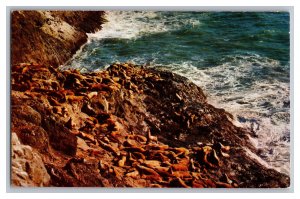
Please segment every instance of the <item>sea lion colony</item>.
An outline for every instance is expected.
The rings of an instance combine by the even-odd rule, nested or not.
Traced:
[[[242,147],[246,147],[255,153],[256,149],[249,143],[248,132],[231,124],[231,115],[224,110],[215,108],[206,102],[206,98],[201,89],[184,78],[169,72],[159,71],[129,64],[113,64],[107,70],[82,74],[76,70],[70,70],[62,71],[54,67],[35,64],[19,64],[12,66],[11,74],[11,129],[13,136],[17,135],[21,143],[13,138],[16,145],[29,145],[30,147],[18,149],[12,148],[12,184],[19,186],[88,186],[121,187],[191,187],[195,188],[214,187],[230,188],[235,187],[289,187],[289,177],[274,170],[266,168],[246,155]],[[35,157],[40,163],[38,168],[32,158],[19,160],[21,151]],[[39,171],[39,178],[34,171]]]

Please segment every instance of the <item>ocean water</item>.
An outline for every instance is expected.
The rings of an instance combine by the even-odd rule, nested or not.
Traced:
[[[289,150],[290,142],[290,46],[289,23],[289,13],[283,12],[170,12],[130,11],[107,11],[106,16],[108,22],[104,24],[102,30],[94,34],[89,34],[89,40],[63,68],[77,68],[83,72],[102,70],[114,62],[130,62],[171,71],[186,77],[204,89],[210,103],[217,107],[223,108],[235,116],[235,124],[249,129],[254,134],[250,138],[255,146],[260,149],[260,153],[256,154],[260,161],[281,172],[289,174],[290,160]]]

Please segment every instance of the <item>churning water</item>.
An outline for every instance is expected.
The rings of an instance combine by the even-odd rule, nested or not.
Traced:
[[[89,34],[89,41],[73,58],[65,67],[77,68],[83,71],[101,70],[115,62],[131,62],[152,67],[168,70],[186,77],[204,89],[210,102],[219,108],[223,108],[235,116],[236,123],[252,131],[256,136],[251,138],[255,146],[260,149],[261,153],[257,154],[265,163],[281,172],[289,174],[290,119],[290,56],[289,13],[281,12],[161,12],[139,11],[111,11],[106,13],[107,22],[103,26],[102,30],[94,34]]]

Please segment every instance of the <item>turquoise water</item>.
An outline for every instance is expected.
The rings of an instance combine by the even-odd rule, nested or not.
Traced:
[[[256,132],[257,137],[252,139],[257,148],[262,149],[262,153],[258,155],[271,166],[285,173],[289,173],[289,137],[290,131],[289,110],[289,88],[290,54],[289,13],[283,12],[155,12],[113,11],[106,14],[107,22],[99,33],[89,34],[89,41],[65,67],[78,68],[83,71],[102,70],[110,64],[116,62],[129,62],[172,71],[186,77],[203,88],[209,98],[210,103],[216,106],[224,108],[234,114],[236,118],[235,123]]]
[[[91,55],[80,61],[88,67],[97,68],[109,64],[117,60],[123,62],[140,57],[142,61],[154,61],[163,64],[169,64],[180,61],[192,61],[192,63],[200,67],[212,67],[220,64],[228,59],[233,55],[259,55],[280,61],[282,65],[289,65],[289,13],[245,13],[219,12],[215,13],[183,12],[160,12],[154,17],[142,17],[135,19],[139,22],[146,23],[163,23],[166,27],[167,31],[162,31],[160,27],[153,26],[149,33],[141,31],[135,38],[105,38],[97,42],[93,42],[86,46],[84,50],[92,52]]]

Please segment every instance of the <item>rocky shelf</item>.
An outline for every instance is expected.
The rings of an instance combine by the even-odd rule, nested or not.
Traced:
[[[36,155],[38,159],[31,159],[32,155],[20,155],[18,150],[13,147],[12,166],[13,177],[12,181],[14,185],[75,186],[136,187],[283,187],[289,186],[289,177],[265,167],[247,156],[245,147],[255,153],[255,148],[248,142],[248,132],[241,128],[234,126],[230,120],[231,115],[224,110],[216,108],[206,102],[206,98],[201,89],[184,78],[169,72],[146,69],[128,64],[114,64],[103,72],[81,74],[75,70],[61,71],[53,67],[34,64],[21,64],[12,67],[12,91],[11,95],[12,111],[12,133],[16,134],[22,144],[31,146],[27,150]]]
[[[233,124],[231,114],[222,109],[216,108],[208,103],[202,89],[183,77],[172,73],[130,64],[113,64],[107,69],[99,72],[81,73],[76,70],[59,70],[56,66],[66,60],[53,58],[51,52],[28,53],[25,46],[24,53],[20,59],[13,56],[11,71],[11,136],[12,140],[11,173],[11,183],[15,186],[120,187],[168,187],[201,188],[213,187],[228,188],[257,188],[266,187],[270,188],[289,187],[290,183],[289,177],[263,165],[248,154],[257,154],[256,148],[251,145],[249,138],[250,132]],[[76,14],[71,12],[67,15],[61,11],[56,13],[46,12],[41,14],[51,19],[49,24],[56,20],[50,17],[49,13],[63,25],[66,21],[78,32],[95,31],[96,24],[79,29],[82,25],[75,24]],[[17,55],[23,52],[21,47],[14,36],[13,30],[13,54]],[[16,12],[12,22],[22,17],[36,16],[35,10],[28,13]],[[24,26],[34,23],[28,17]],[[78,42],[73,49],[78,49],[82,42]],[[88,14],[84,14],[85,20],[92,17]],[[48,20],[44,20],[40,25],[41,28]],[[31,42],[23,38],[21,43]],[[34,62],[19,64],[25,60]],[[59,48],[54,42],[52,49]],[[59,54],[63,58],[65,50]],[[43,30],[39,28],[37,35]],[[15,22],[12,27],[18,27]]]

